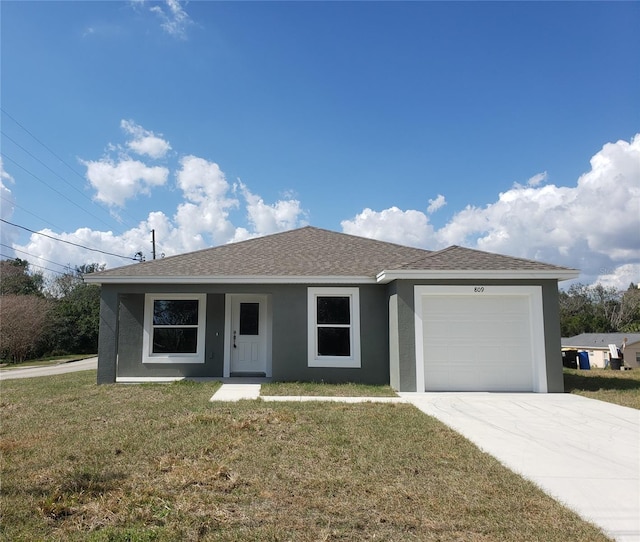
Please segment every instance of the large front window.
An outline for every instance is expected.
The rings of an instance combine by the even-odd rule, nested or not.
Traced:
[[[308,363],[310,367],[342,367],[349,368],[360,367],[359,293],[357,288],[308,288],[308,314],[309,331],[308,335],[309,357]]]
[[[143,349],[143,363],[204,363],[204,355],[205,305],[206,301],[206,295],[164,294],[147,294],[145,301],[145,315]]]

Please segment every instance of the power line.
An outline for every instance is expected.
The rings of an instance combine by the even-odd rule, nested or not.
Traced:
[[[64,275],[65,275],[65,273],[55,270],[54,270],[41,266],[27,262],[29,266],[40,268],[57,274]],[[0,253],[0,257],[6,258],[9,260],[13,261],[17,261],[18,259],[17,258],[8,256],[4,254]]]
[[[37,142],[46,149],[61,162],[75,174],[85,181],[81,174],[80,174],[71,166],[44,143],[39,139],[17,120],[11,115],[7,111],[0,107],[0,111],[1,111],[28,134]]]
[[[44,261],[70,270],[71,269],[70,265],[61,264],[33,254],[27,252],[2,243],[0,243],[0,246],[7,248],[16,252],[19,252],[27,255]]]
[[[54,188],[45,181],[41,179],[36,175],[18,163],[13,159],[5,154],[4,152],[0,152],[0,155],[7,159],[30,175],[53,191],[84,212],[101,222],[105,225],[110,228],[110,224],[101,219],[84,208],[80,205],[69,198],[64,194],[58,190]]]
[[[43,142],[3,108],[0,106],[0,111],[13,121],[18,126],[30,136],[63,164],[84,182],[85,178],[62,158],[54,151]],[[136,219],[128,213],[121,211],[134,222],[130,225],[135,225]],[[91,199],[92,203],[97,203]],[[3,135],[7,137],[3,131]]]
[[[51,222],[44,219],[38,215],[34,213],[19,205],[12,200],[4,197],[0,195],[0,199],[4,200],[11,204],[11,205],[36,218],[58,230],[64,230],[61,227]]]
[[[32,153],[17,142],[3,131],[0,130],[0,132],[4,137],[8,139],[32,158],[69,186],[84,198],[91,203],[99,206],[109,214],[108,208],[93,200],[61,175],[54,170]],[[101,219],[91,213],[85,209],[84,210],[96,219],[101,220]],[[104,221],[103,224],[108,225]],[[33,176],[33,174],[27,171],[29,173]]]
[[[92,248],[65,240],[61,239],[39,232],[30,229],[25,227],[8,221],[4,219],[0,219],[1,222],[14,226],[34,234],[40,235],[51,239],[57,241],[85,249],[86,250],[97,252],[107,255],[115,256],[121,258],[131,260],[138,261],[135,257],[131,257],[113,253],[97,249]]]

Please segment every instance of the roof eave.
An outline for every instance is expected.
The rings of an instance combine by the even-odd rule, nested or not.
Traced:
[[[376,279],[371,276],[192,276],[188,275],[176,276],[96,276],[86,275],[84,278],[85,282],[96,284],[319,284],[376,284]]]
[[[453,280],[458,279],[488,280],[490,279],[505,280],[526,279],[524,280],[554,279],[560,281],[574,279],[579,277],[579,271],[570,269],[564,270],[550,269],[552,270],[384,270],[377,275],[376,279],[378,283],[385,284],[395,280],[420,280],[443,279]]]

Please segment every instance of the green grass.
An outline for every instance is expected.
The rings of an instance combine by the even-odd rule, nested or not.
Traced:
[[[628,407],[640,409],[640,369],[635,368],[627,371],[617,371],[601,369],[582,370],[564,369],[564,377],[565,391],[571,393]]]
[[[9,541],[264,541],[373,540],[396,541],[605,541],[606,536],[436,420],[405,404],[267,403],[259,400],[234,403],[208,403],[219,384],[184,382],[161,385],[95,385],[95,370],[64,375],[2,382],[0,443],[1,460],[0,538]]]
[[[303,396],[346,397],[392,397],[397,396],[396,392],[389,386],[381,386],[358,384],[354,383],[334,384],[307,382],[274,382],[261,385],[261,396]]]

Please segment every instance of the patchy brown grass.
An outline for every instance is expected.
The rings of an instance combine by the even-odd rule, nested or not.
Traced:
[[[580,370],[564,369],[564,377],[565,391],[594,399],[605,401],[632,408],[640,409],[640,368],[626,371],[617,371],[602,369]]]
[[[374,540],[397,541],[607,541],[602,533],[434,419],[405,404],[266,403],[259,400],[234,403],[208,403],[218,383],[123,386],[94,386],[95,371],[2,382],[2,486],[0,535],[3,540],[140,541],[267,541]]]
[[[274,382],[261,385],[261,396],[310,396],[333,397],[392,397],[397,396],[396,392],[389,386],[377,386],[352,383],[334,384],[307,382]]]

